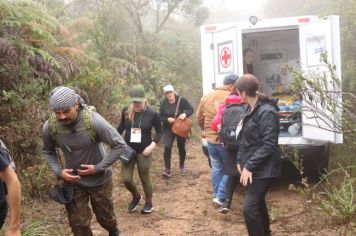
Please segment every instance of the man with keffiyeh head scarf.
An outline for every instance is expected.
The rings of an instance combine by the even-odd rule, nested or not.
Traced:
[[[96,134],[94,140],[90,135],[86,125],[85,116],[88,108],[81,97],[71,88],[60,86],[52,90],[49,96],[49,101],[50,107],[54,114],[45,124],[43,128],[43,139],[44,143],[43,154],[49,165],[58,178],[62,179],[73,186],[73,199],[70,203],[66,204],[67,213],[72,231],[75,236],[88,236],[93,235],[90,226],[92,214],[89,205],[89,199],[96,218],[100,225],[108,231],[110,236],[114,236],[119,235],[116,217],[114,211],[112,197],[112,173],[111,166],[118,158],[126,146],[125,142],[119,134],[104,118],[94,111],[90,112],[91,125]],[[61,166],[56,153],[56,148],[61,149],[64,155],[65,166]],[[56,136],[53,135],[53,125],[51,125],[51,119],[55,120]],[[108,154],[101,143],[106,143],[110,148]]]

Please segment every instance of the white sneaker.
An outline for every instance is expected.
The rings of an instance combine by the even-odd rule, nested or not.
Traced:
[[[229,208],[225,206],[222,206],[219,210],[219,212],[223,214],[227,214],[229,212]]]
[[[214,199],[213,197],[213,202],[218,205],[221,206],[224,204],[224,203],[220,201],[216,196]]]

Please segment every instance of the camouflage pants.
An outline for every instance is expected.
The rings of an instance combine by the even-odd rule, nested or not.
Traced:
[[[114,210],[112,196],[112,190],[113,186],[112,179],[106,183],[100,186],[92,187],[84,187],[76,185],[74,187],[74,191],[73,202],[66,205],[66,209],[69,221],[70,226],[74,235],[75,236],[93,236],[90,226],[92,215],[91,210],[89,206],[89,199],[97,220],[102,227],[108,231],[114,230],[117,226],[117,222]]]

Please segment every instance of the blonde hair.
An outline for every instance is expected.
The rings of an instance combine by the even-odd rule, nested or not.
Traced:
[[[131,102],[128,107],[128,109],[126,113],[125,114],[125,118],[128,118],[129,121],[133,121],[134,119],[135,112],[134,109],[133,102]],[[144,102],[143,100],[145,107],[147,104],[147,100],[145,97]]]

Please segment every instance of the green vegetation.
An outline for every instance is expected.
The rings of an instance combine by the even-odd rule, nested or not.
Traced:
[[[356,181],[355,177],[356,169],[356,164],[354,158],[354,154],[356,151],[356,126],[354,121],[356,113],[353,107],[356,101],[356,97],[353,93],[343,90],[339,79],[335,71],[336,67],[327,61],[327,52],[322,57],[322,61],[328,69],[328,73],[322,72],[305,73],[295,68],[290,68],[294,76],[294,82],[291,88],[294,92],[299,92],[304,99],[303,101],[304,109],[312,113],[311,117],[320,119],[319,123],[323,129],[332,131],[338,133],[343,133],[344,137],[344,142],[342,149],[336,147],[339,152],[334,152],[333,161],[338,162],[337,169],[330,168],[328,173],[323,176],[312,194],[307,191],[302,191],[307,194],[306,196],[316,201],[328,216],[340,219],[347,224],[356,219]],[[329,118],[335,115],[335,120]]]
[[[152,0],[138,1],[116,0],[74,0],[67,3],[63,0],[0,0],[0,135],[9,148],[15,160],[23,188],[25,205],[30,198],[47,199],[47,191],[54,180],[41,155],[41,129],[50,112],[48,106],[48,93],[54,86],[63,85],[71,86],[81,91],[91,104],[116,127],[119,110],[128,103],[128,88],[139,83],[145,85],[150,105],[156,108],[162,96],[162,86],[171,82],[174,87],[196,105],[201,95],[200,41],[197,28],[209,15],[207,9],[201,6],[201,0]],[[356,50],[354,42],[356,35],[356,1],[306,0],[297,1],[283,0],[267,0],[264,13],[269,17],[276,17],[311,14],[321,15],[340,14],[343,75],[342,82],[344,106],[332,105],[331,110],[337,107],[343,112],[342,129],[345,139],[344,145],[333,147],[333,162],[337,163],[337,169],[326,175],[320,190],[314,195],[327,214],[350,221],[355,217],[355,168],[347,168],[355,165],[356,140],[355,135],[356,81],[353,77],[356,73]],[[43,221],[27,222],[35,219],[25,219],[27,235],[46,235]],[[305,83],[307,78],[297,76],[301,85],[306,84],[330,99],[322,86],[323,80]],[[271,218],[278,218],[278,210]]]
[[[355,112],[356,96],[356,81],[354,78],[356,71],[355,63],[356,53],[356,49],[353,41],[356,36],[355,17],[356,1],[350,0],[341,1],[323,0],[302,0],[298,1],[282,0],[267,0],[265,14],[269,17],[279,17],[305,15],[316,15],[320,16],[335,15],[340,15],[341,48],[342,60],[342,84],[339,83],[339,78],[336,78],[333,72],[336,69],[326,61],[326,54],[323,60],[332,75],[328,82],[334,83],[339,92],[332,91],[327,87],[328,79],[323,75],[318,75],[306,76],[303,73],[295,71],[296,84],[295,91],[302,91],[305,97],[312,96],[319,99],[313,101],[309,104],[315,111],[322,112],[318,108],[318,104],[322,104],[332,114],[337,114],[340,118],[340,122],[332,124],[332,130],[344,133],[344,145],[331,145],[331,154],[329,170],[324,176],[313,193],[310,197],[317,201],[325,213],[331,217],[340,219],[346,223],[353,222],[356,218],[356,213],[355,209],[356,201],[356,191],[355,171],[356,161],[355,157],[356,147],[356,129],[355,122],[356,116]],[[342,96],[343,103],[338,102]]]
[[[0,95],[2,116],[0,120],[0,130],[14,157],[22,176],[30,175],[27,171],[37,170],[41,164],[41,127],[48,114],[47,95],[52,87],[63,84],[85,92],[90,104],[96,106],[99,111],[116,125],[116,116],[120,109],[127,104],[128,88],[137,83],[144,83],[151,106],[156,107],[162,96],[162,86],[171,82],[180,93],[186,94],[195,104],[201,96],[200,61],[199,40],[194,22],[201,21],[195,14],[201,1],[145,1],[144,5],[138,6],[130,1],[116,1],[110,0],[100,1],[79,0],[70,2],[65,5],[64,1],[36,1],[20,0],[16,1],[0,0],[0,78]],[[29,186],[25,193],[38,196],[37,187]],[[157,4],[156,13],[145,13],[153,3]],[[137,29],[138,21],[147,23],[158,21],[158,25],[143,24]],[[186,13],[178,19],[171,17],[178,13]],[[163,15],[154,21],[159,14]],[[132,19],[132,14],[137,17]]]
[[[47,223],[40,220],[36,220],[38,221],[34,221],[24,227],[22,231],[22,235],[25,236],[46,236],[49,234],[48,230],[50,227]]]
[[[356,219],[356,188],[356,177],[349,174],[355,172],[356,166],[353,166],[348,168],[342,167],[338,169],[331,171],[323,177],[323,184],[319,187],[321,188],[318,192],[314,194],[314,198],[319,202],[323,210],[330,216],[335,217],[342,220],[347,222]],[[338,175],[337,179],[331,175]],[[353,169],[353,171],[349,171]]]
[[[207,16],[207,9],[200,7],[200,0],[156,1],[76,0],[72,1],[56,0],[0,0],[0,128],[1,138],[7,144],[15,161],[22,184],[25,202],[32,198],[46,200],[48,190],[55,180],[46,165],[41,154],[42,141],[41,137],[42,125],[49,115],[48,94],[53,87],[60,85],[70,86],[78,90],[90,104],[96,106],[98,111],[117,127],[117,117],[123,106],[127,105],[129,88],[133,85],[140,83],[145,86],[150,105],[157,108],[162,95],[162,89],[165,84],[172,83],[177,90],[196,103],[201,96],[200,53],[198,31],[197,27]],[[34,222],[32,229],[41,228],[43,224]]]

